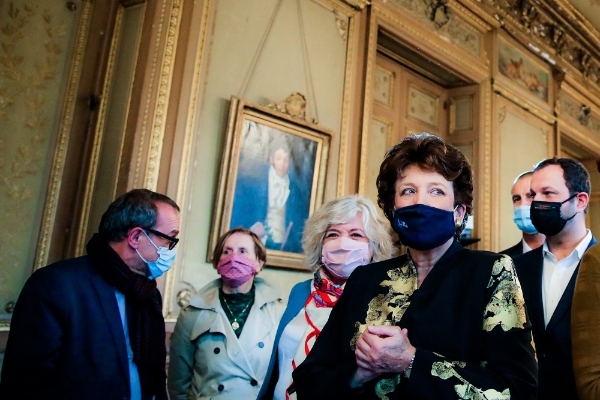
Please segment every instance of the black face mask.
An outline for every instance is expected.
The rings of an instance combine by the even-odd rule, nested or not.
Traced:
[[[548,236],[554,236],[561,232],[568,221],[574,218],[577,213],[566,219],[563,218],[561,214],[561,205],[569,201],[578,195],[575,194],[562,202],[532,201],[530,211],[531,221],[538,232]]]

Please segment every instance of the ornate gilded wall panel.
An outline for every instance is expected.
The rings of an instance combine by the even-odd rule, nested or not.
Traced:
[[[482,51],[483,35],[469,23],[463,20],[452,12],[452,8],[446,1],[432,0],[390,0],[390,3],[405,10],[418,19],[430,25],[433,30],[443,37],[463,48],[475,56],[479,57]]]
[[[63,89],[68,81],[69,64],[76,42],[76,32],[81,17],[87,13],[88,4],[75,0],[73,9],[68,9],[63,2],[50,2],[43,0],[15,0],[10,2],[0,2],[0,77],[0,172],[0,225],[5,228],[0,243],[0,250],[3,260],[0,264],[0,318],[5,322],[8,318],[6,304],[16,301],[24,282],[34,268],[37,241],[48,233],[43,229],[40,238],[40,228],[47,192],[41,188],[47,188],[54,147],[61,148],[64,138],[57,134],[61,121],[61,112],[71,99],[65,95]]]
[[[600,119],[591,112],[594,106],[586,102],[578,101],[563,92],[559,95],[560,109],[560,113],[571,118],[579,123],[581,129],[587,129],[592,131],[598,135],[600,135]],[[597,112],[600,110],[594,110]]]
[[[466,0],[462,2],[473,8],[481,7],[482,10],[499,21],[501,27],[522,43],[524,47],[535,53],[541,58],[556,66],[558,70],[563,70],[577,77],[581,82],[590,82],[593,86],[589,88],[597,96],[600,92],[600,35],[582,15],[566,0],[544,0],[540,1],[526,0],[521,1],[505,0],[484,0],[480,1]]]
[[[141,119],[139,121],[130,177],[130,186],[135,187],[144,187],[155,190],[157,188],[163,142],[165,132],[171,85],[173,77],[173,68],[177,49],[176,45],[179,33],[183,0],[162,0],[158,5],[156,15],[150,16],[153,20],[150,32],[143,32],[143,37],[150,40],[149,57],[145,66],[147,70],[144,78],[145,86],[142,103]]]

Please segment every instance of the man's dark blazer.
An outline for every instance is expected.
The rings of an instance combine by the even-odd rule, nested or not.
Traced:
[[[523,244],[522,240],[515,245],[511,247],[500,252],[500,254],[504,254],[509,256],[512,258],[523,254]]]
[[[538,374],[538,400],[566,399],[577,399],[577,394],[573,371],[571,344],[571,306],[579,265],[575,270],[547,326],[545,324],[542,291],[543,259],[543,245],[535,249],[514,258],[517,274],[521,284],[529,317],[533,326],[533,335],[536,348],[539,369]],[[595,237],[591,239],[590,246],[596,243]]]
[[[29,399],[118,400],[130,398],[129,374],[125,338],[114,288],[104,281],[85,256],[56,263],[38,270],[26,282],[14,309],[3,365],[0,386],[0,398],[4,400],[15,399]]]

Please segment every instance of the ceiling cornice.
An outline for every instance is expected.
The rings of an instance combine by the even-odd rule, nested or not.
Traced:
[[[518,41],[554,66],[557,73],[566,73],[572,75],[583,83],[592,84],[591,90],[596,96],[600,95],[600,34],[583,15],[565,0],[464,0],[472,7],[478,7],[497,20],[502,28]]]

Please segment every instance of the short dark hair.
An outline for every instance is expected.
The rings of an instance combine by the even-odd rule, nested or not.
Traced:
[[[591,191],[591,185],[589,173],[582,163],[574,159],[553,157],[543,160],[536,165],[534,169],[534,172],[551,165],[557,165],[561,167],[563,171],[563,176],[566,186],[569,191],[570,196],[583,192],[590,195]],[[589,205],[585,208],[584,213],[587,213]]]
[[[591,186],[589,173],[582,163],[574,159],[553,157],[543,160],[536,165],[534,169],[534,172],[551,165],[557,165],[561,167],[563,171],[563,177],[570,194],[573,195],[582,192],[589,194],[591,193]]]
[[[237,227],[224,233],[218,240],[213,251],[212,262],[215,269],[216,269],[224,247],[226,240],[235,233],[241,233],[249,235],[253,241],[255,253],[258,261],[265,263],[267,258],[265,246],[255,233],[248,229],[241,227]]]
[[[436,172],[443,176],[446,180],[453,182],[454,198],[454,206],[462,204],[466,206],[466,214],[461,227],[457,231],[458,235],[464,228],[468,215],[472,214],[473,206],[473,175],[471,166],[465,156],[455,147],[446,143],[439,137],[426,133],[407,137],[387,151],[384,159],[380,167],[380,171],[376,181],[378,192],[378,203],[388,220],[392,221],[393,219],[397,179],[402,176],[405,169],[410,166],[416,166],[424,170]]]
[[[156,224],[158,212],[156,204],[160,202],[170,205],[179,212],[179,208],[177,204],[167,196],[145,189],[133,189],[119,197],[111,203],[106,211],[102,216],[98,229],[99,235],[109,242],[118,242],[126,238],[129,231],[134,228],[139,227],[144,229],[151,228]]]

